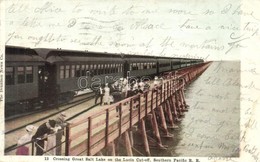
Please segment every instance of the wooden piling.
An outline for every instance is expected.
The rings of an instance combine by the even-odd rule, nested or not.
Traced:
[[[146,156],[150,156],[150,152],[149,145],[147,137],[145,123],[144,119],[141,119],[140,123],[141,127],[142,138],[144,142],[145,152],[146,152]]]
[[[161,121],[161,125],[163,129],[164,132],[163,137],[173,137],[173,135],[168,132],[166,121],[164,114],[163,107],[161,104],[159,107],[159,112]]]
[[[171,109],[170,102],[168,99],[166,102],[166,106],[168,118],[169,120],[169,124],[168,128],[174,129],[175,128],[180,128],[178,126],[174,124],[173,115]]]
[[[189,107],[188,106],[185,100],[184,89],[183,87],[181,90],[181,93],[183,100],[185,108]]]
[[[185,111],[184,110],[185,105],[184,107],[184,101],[181,90],[178,91],[178,97],[179,95],[178,99],[179,97],[181,111]]]
[[[133,156],[131,143],[130,140],[129,135],[127,130],[125,133],[124,131],[124,139],[126,148],[127,156]]]
[[[114,141],[113,141],[109,143],[107,147],[107,155],[110,156],[116,156],[115,145]]]
[[[159,147],[163,148],[163,147],[160,135],[158,126],[155,113],[153,109],[152,111],[152,113],[153,114],[149,115],[149,117],[151,121],[152,127],[154,132],[153,132],[156,139],[157,143]]]

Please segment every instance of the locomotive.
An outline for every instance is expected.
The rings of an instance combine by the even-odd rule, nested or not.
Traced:
[[[37,48],[33,49],[29,48],[14,46],[6,46],[6,60],[5,99],[5,115],[6,117],[46,107],[51,107],[71,100],[76,94],[84,89],[89,89],[94,84],[104,85],[106,83],[111,83],[122,77],[135,78],[141,78],[145,76],[150,77],[160,74],[164,72],[171,71],[201,63],[204,61],[201,59],[175,58],[166,57],[146,56],[108,53],[104,53],[84,51],[53,49]]]

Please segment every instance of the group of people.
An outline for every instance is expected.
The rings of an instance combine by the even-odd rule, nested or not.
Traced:
[[[26,126],[26,134],[19,138],[18,143],[17,142],[18,146],[16,153],[18,155],[29,155],[29,148],[27,143],[31,141],[35,142],[36,151],[36,155],[44,155],[42,154],[51,155],[61,155],[62,149],[61,145],[62,141],[62,137],[64,133],[64,128],[65,128],[67,124],[65,119],[67,115],[63,112],[59,114],[59,116],[55,119],[49,120],[46,122],[40,125],[38,128],[32,125],[30,125]]]
[[[111,84],[106,83],[105,86],[105,87],[100,86],[100,87],[95,88],[96,95],[95,100],[95,105],[100,97],[100,105],[107,105],[113,103],[115,103],[121,100],[135,95],[139,93],[143,93],[144,91],[149,90],[150,85],[149,84],[147,81],[143,82],[142,80],[138,81],[139,80],[133,80],[130,84],[127,78],[119,78],[121,79]]]

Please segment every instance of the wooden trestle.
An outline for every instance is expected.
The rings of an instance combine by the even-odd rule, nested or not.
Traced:
[[[146,156],[150,156],[150,147],[157,147],[162,149],[166,149],[162,142],[161,137],[167,137],[174,138],[173,134],[169,133],[168,129],[179,127],[175,123],[176,121],[180,121],[188,107],[184,95],[184,87],[190,83],[206,70],[210,63],[204,63],[191,67],[185,68],[174,74],[168,71],[166,78],[161,86],[149,90],[145,92],[111,105],[108,105],[94,111],[82,114],[80,118],[77,118],[71,121],[66,131],[66,156],[89,155],[87,156],[99,154],[101,150],[107,149],[106,154],[109,155],[114,156],[118,155],[118,148],[119,144],[125,145],[127,156],[133,156],[133,143],[134,145],[133,131],[140,133],[142,140],[144,149]],[[152,136],[148,135],[146,127],[147,121],[152,127]],[[116,110],[118,107],[118,113]]]

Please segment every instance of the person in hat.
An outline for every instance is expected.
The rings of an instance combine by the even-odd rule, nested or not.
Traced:
[[[29,155],[29,149],[28,145],[24,145],[25,143],[30,142],[32,138],[32,134],[35,128],[33,125],[29,125],[27,126],[26,127],[26,134],[24,135],[20,138],[19,139],[17,143],[18,147],[19,146],[16,151],[16,155]]]
[[[56,151],[56,155],[61,155],[62,146],[61,143],[62,137],[64,134],[64,128],[67,126],[66,119],[67,116],[65,112],[61,112],[57,118],[56,119],[56,125],[57,129],[56,138],[56,146],[57,144]]]
[[[54,126],[55,128],[56,122],[55,120],[49,120],[48,122],[44,123],[38,127],[37,131],[36,132],[32,137],[32,140],[34,140],[36,145],[36,155],[43,155],[44,151],[44,141],[48,140],[47,139],[47,135],[52,133]]]

